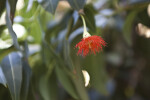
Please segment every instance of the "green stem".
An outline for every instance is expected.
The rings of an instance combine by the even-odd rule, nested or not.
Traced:
[[[84,30],[83,33],[83,38],[85,38],[91,36],[87,31],[86,27],[86,23],[84,17],[81,15],[80,15],[82,19],[83,23]]]
[[[84,19],[83,15],[80,15],[82,19],[83,22],[84,32],[87,32],[85,19]]]

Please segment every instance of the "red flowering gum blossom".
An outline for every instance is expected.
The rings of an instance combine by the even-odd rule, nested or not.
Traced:
[[[84,38],[77,44],[76,45],[75,47],[80,49],[78,50],[77,55],[81,55],[85,56],[90,53],[93,54],[91,53],[96,54],[96,52],[98,52],[102,50],[102,46],[106,46],[106,42],[99,36],[94,35],[92,36],[91,36]]]

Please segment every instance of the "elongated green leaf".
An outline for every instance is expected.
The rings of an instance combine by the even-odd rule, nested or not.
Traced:
[[[29,86],[31,75],[32,74],[30,66],[29,66],[27,58],[23,58],[22,60],[23,74],[22,86],[21,93],[21,100],[27,100],[28,94]]]
[[[131,45],[131,41],[132,43],[131,38],[131,34],[133,22],[138,12],[139,11],[132,11],[127,17],[125,21],[125,23],[123,29],[124,37],[126,41],[128,44],[129,45]]]
[[[19,46],[19,42],[18,44],[16,33],[13,31],[11,19],[9,18],[11,18],[10,11],[10,6],[8,1],[6,1],[6,11],[7,9],[6,18],[6,23],[10,34],[13,40],[14,46],[19,50],[21,50]]]
[[[1,65],[0,67],[0,83],[3,84],[6,88],[6,82],[7,84],[5,76],[2,70]]]
[[[56,73],[58,78],[60,82],[68,93],[73,97],[78,100],[78,96],[74,86],[70,78],[64,71],[65,70],[60,69],[62,68],[56,67]]]
[[[14,15],[16,10],[16,5],[18,0],[8,0],[10,5],[10,14],[11,16],[10,17],[13,22]]]
[[[2,69],[4,73],[7,83],[9,89],[12,97],[12,100],[19,100],[20,98],[20,92],[22,80],[22,67],[21,58],[17,52],[14,52],[10,54],[3,59],[2,62],[1,67],[2,65]]]
[[[96,11],[94,9],[92,5],[86,5],[84,9],[85,17],[84,15],[85,19],[85,20],[87,24],[87,26],[91,32],[92,31],[95,35],[96,30],[95,17],[94,19],[95,13]]]
[[[83,8],[85,4],[86,0],[68,0],[69,3],[73,9],[78,10],[83,9]]]
[[[38,0],[38,2],[42,5],[45,10],[53,14],[54,14],[57,7],[58,3],[59,0]]]
[[[44,99],[45,100],[58,100],[57,85],[56,76],[53,72],[52,75],[48,75],[50,74],[48,72],[47,74],[41,77],[40,79],[39,86],[40,92],[42,96]]]
[[[70,45],[68,41],[69,40],[64,40],[64,55],[65,61],[70,69],[73,70],[74,69],[73,66],[74,68],[70,55]]]

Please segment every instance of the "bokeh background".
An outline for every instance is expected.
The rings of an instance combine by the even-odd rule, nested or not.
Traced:
[[[8,0],[0,0],[0,61],[1,59],[0,68],[0,93],[0,100],[150,100],[150,22],[150,0],[86,0],[78,0],[73,2],[70,0],[59,0],[57,5],[55,0],[16,0],[9,1],[10,6],[7,4]],[[79,56],[77,54],[78,49],[74,46],[82,39],[83,27],[82,21],[78,13],[83,7],[84,15],[88,30],[91,35],[97,35],[102,37],[107,42],[107,46],[103,48],[103,51],[94,55],[89,55],[85,57]],[[12,35],[15,31],[17,38]]]

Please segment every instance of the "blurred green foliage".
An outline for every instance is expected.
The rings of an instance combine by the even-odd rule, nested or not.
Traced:
[[[150,91],[149,84],[150,82],[149,75],[150,46],[149,48],[150,41],[149,37],[150,23],[150,15],[148,5],[150,1],[148,0],[88,0],[90,1],[83,0],[0,0],[0,20],[4,21],[4,23],[0,24],[0,62],[0,100],[125,100],[129,99],[134,100],[150,100],[149,91]],[[77,56],[75,46],[82,38],[83,29],[82,25],[82,21],[79,15],[80,12],[84,15],[88,31],[93,35],[101,35],[107,43],[107,47],[105,47],[103,51],[95,55],[88,55],[87,57]],[[82,70],[86,70],[89,74],[90,78],[89,84],[85,88],[85,77]],[[25,31],[22,30],[18,28],[16,29],[13,27],[16,23],[24,27]],[[12,43],[8,44],[7,40],[12,40]],[[18,38],[23,33],[23,38]],[[3,15],[5,15],[6,19],[2,19]],[[142,25],[140,28],[138,24]],[[16,30],[20,31],[18,34]]]

